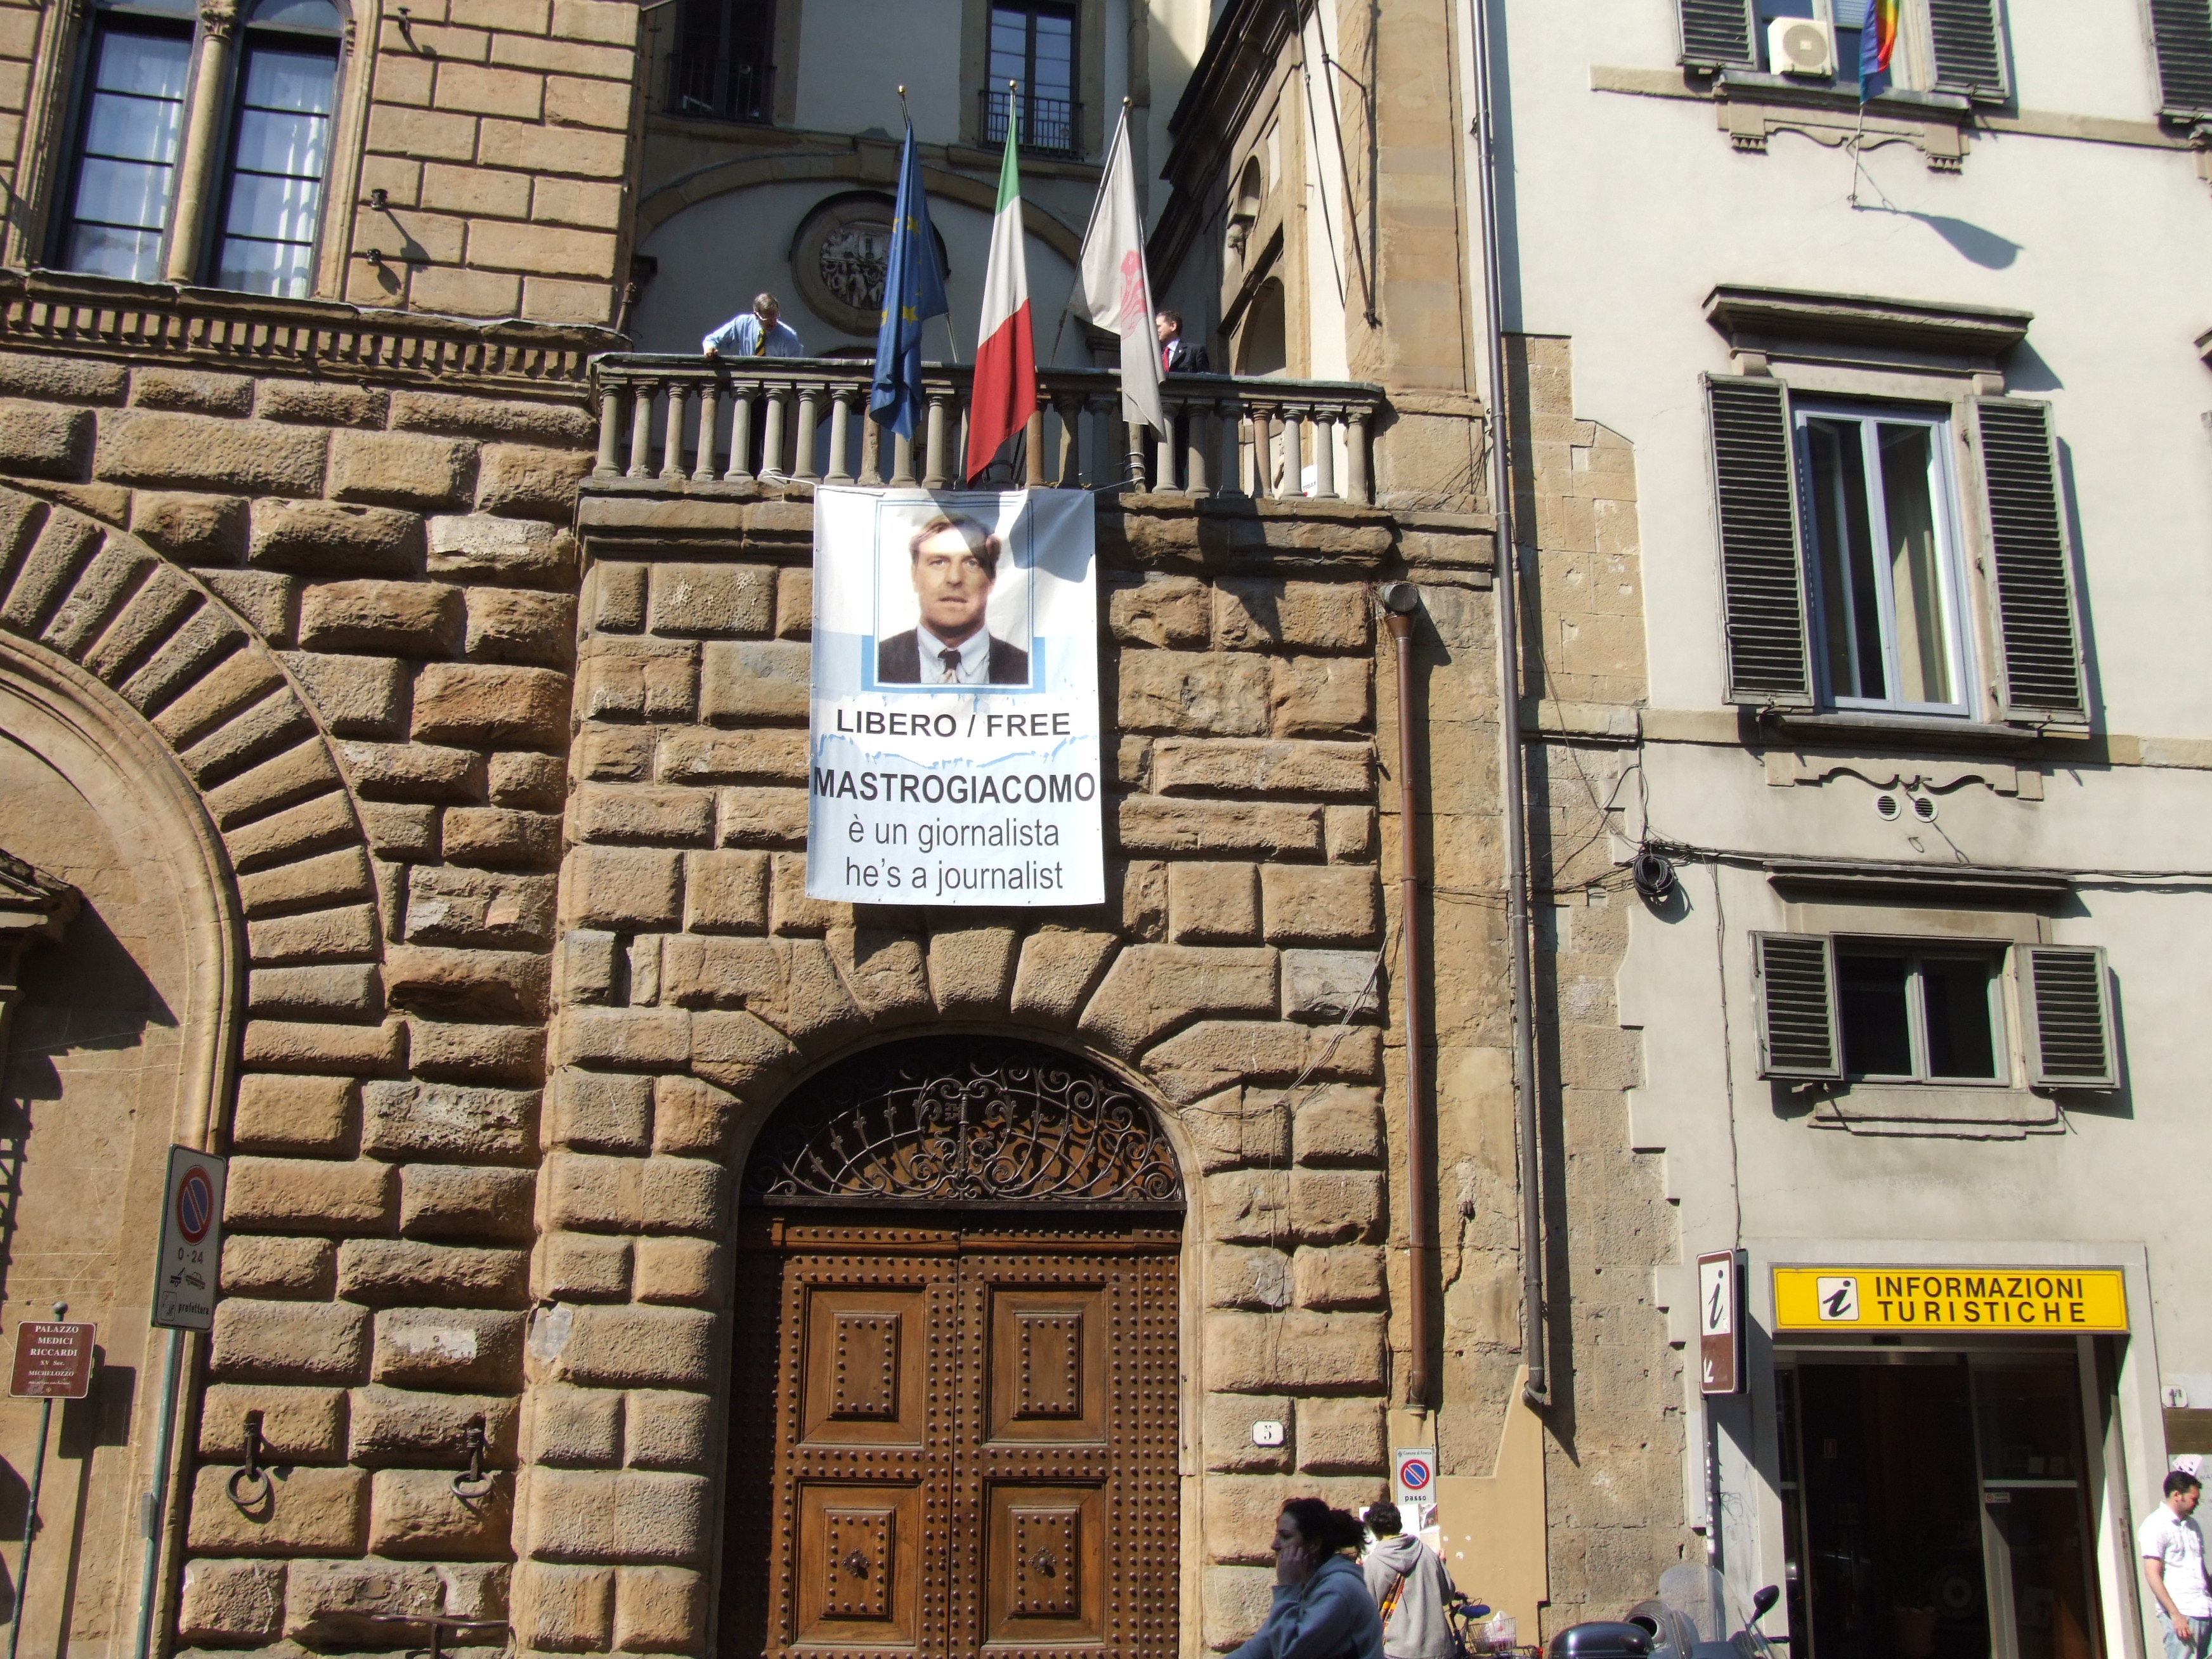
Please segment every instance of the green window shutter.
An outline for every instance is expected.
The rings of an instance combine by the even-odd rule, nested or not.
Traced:
[[[1679,0],[1681,49],[1679,61],[1685,65],[1711,69],[1724,67],[1757,68],[1753,0]]]
[[[1975,400],[1992,586],[1995,592],[2003,717],[2008,720],[2082,722],[2087,719],[2074,566],[2058,484],[2049,405],[2011,398]]]
[[[2212,0],[2148,0],[2154,47],[2161,87],[2161,116],[2184,123],[2212,118]]]
[[[2034,945],[2021,947],[2024,962],[2021,997],[2029,1081],[2038,1086],[2103,1090],[2117,1089],[2118,1084],[2105,957],[2102,949]]]
[[[1927,0],[1934,60],[1933,89],[1961,94],[1977,102],[2003,103],[2008,98],[2002,25],[1997,11],[1999,0]]]
[[[1728,673],[1726,699],[1733,703],[1808,708],[1813,702],[1793,441],[1787,389],[1771,377],[1706,377],[1718,516]]]
[[[1753,933],[1754,975],[1758,994],[1760,1077],[1773,1079],[1839,1080],[1843,1075],[1832,939],[1825,935]]]

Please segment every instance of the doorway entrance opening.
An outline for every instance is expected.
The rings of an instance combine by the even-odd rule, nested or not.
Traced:
[[[720,1652],[746,1656],[945,1655],[1018,1646],[1024,1659],[1170,1659],[1177,1649],[1177,1276],[1183,1189],[1170,1147],[1149,1103],[1106,1073],[1037,1045],[966,1038],[924,1040],[870,1051],[813,1080],[765,1126],[745,1170],[740,1222]]]
[[[2090,1354],[2073,1346],[1949,1352],[1832,1351],[1786,1354],[1776,1375],[1793,1659],[2105,1659],[2095,1551],[2103,1424],[2085,1414],[2101,1397]]]

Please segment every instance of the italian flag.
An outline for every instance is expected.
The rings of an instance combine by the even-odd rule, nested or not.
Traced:
[[[970,481],[988,466],[1002,443],[1023,428],[1037,406],[1036,368],[1026,271],[1017,153],[1018,113],[1011,111],[985,281],[969,417],[966,473]]]

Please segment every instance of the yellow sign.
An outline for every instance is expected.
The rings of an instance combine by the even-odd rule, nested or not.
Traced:
[[[2125,1333],[2128,1328],[2124,1275],[2120,1270],[1997,1267],[1926,1269],[1845,1266],[1773,1268],[1776,1328],[1783,1332],[1859,1331]]]

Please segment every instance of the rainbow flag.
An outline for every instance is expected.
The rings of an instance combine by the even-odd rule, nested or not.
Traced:
[[[1888,90],[1892,83],[1891,65],[1898,39],[1902,0],[1866,0],[1864,21],[1860,43],[1859,81],[1862,103]]]

